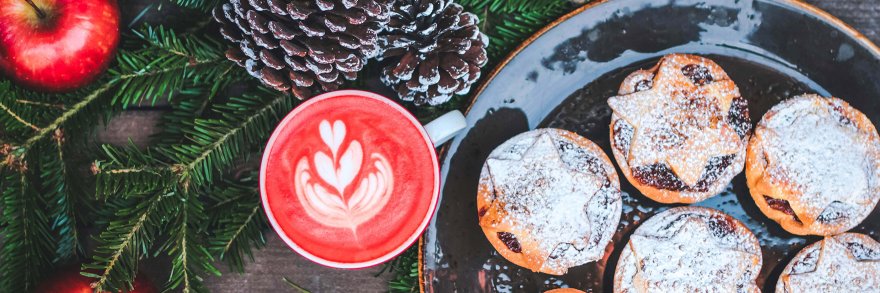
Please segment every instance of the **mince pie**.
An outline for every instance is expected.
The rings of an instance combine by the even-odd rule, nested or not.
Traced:
[[[812,244],[801,250],[785,268],[777,283],[776,293],[843,292],[880,292],[880,244],[867,235],[852,233],[845,233],[831,237],[827,237],[823,240]]]
[[[825,98],[815,95],[803,95],[785,101],[775,106],[761,119],[748,146],[746,176],[752,197],[763,213],[781,225],[786,230],[797,235],[834,235],[848,230],[858,225],[871,213],[880,198],[880,139],[875,128],[866,116],[842,100],[835,98]]]
[[[619,223],[622,205],[619,181],[610,159],[592,142],[574,133],[558,129],[539,129],[518,135],[493,150],[482,168],[477,199],[477,208],[480,226],[488,239],[497,251],[509,261],[533,271],[557,275],[565,274],[569,268],[602,258]]]
[[[614,292],[642,293],[647,292],[760,292],[756,282],[762,263],[761,249],[758,240],[741,222],[730,216],[714,209],[698,207],[678,207],[660,213],[650,218],[636,229],[621,253],[614,276]]]
[[[720,192],[744,166],[746,147],[751,126],[746,99],[741,96],[738,88],[719,65],[708,59],[692,55],[674,54],[665,56],[653,69],[636,71],[625,79],[619,90],[619,95],[609,99],[608,103],[613,111],[610,127],[611,142],[613,154],[627,179],[646,196],[661,203],[692,203],[701,201]]]

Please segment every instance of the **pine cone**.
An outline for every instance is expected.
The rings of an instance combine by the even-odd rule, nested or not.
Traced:
[[[466,94],[470,89],[471,85],[480,78],[480,69],[487,63],[486,47],[488,43],[487,37],[479,31],[477,16],[464,10],[461,6],[449,0],[397,0],[393,8],[388,28],[380,34],[379,43],[384,52],[379,58],[383,65],[382,81],[397,90],[401,99],[419,104],[439,105],[451,99],[454,94]]]
[[[391,0],[231,0],[214,10],[214,17],[221,25],[221,35],[235,44],[226,53],[227,58],[246,68],[249,73],[267,85],[281,91],[290,91],[298,98],[305,99],[319,93],[338,89],[344,80],[354,80],[369,58],[375,57],[378,53],[378,32],[388,23]]]

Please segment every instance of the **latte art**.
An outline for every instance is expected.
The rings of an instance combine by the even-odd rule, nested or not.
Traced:
[[[273,133],[264,153],[261,168],[261,198],[270,224],[290,247],[312,261],[331,267],[358,268],[373,266],[391,259],[415,242],[428,223],[439,199],[439,167],[433,143],[418,121],[401,106],[378,95],[357,91],[339,91],[311,99],[301,104],[284,118]]]
[[[371,219],[383,209],[390,199],[394,184],[391,166],[388,160],[382,153],[372,153],[366,158],[361,143],[352,139],[346,148],[342,149],[346,134],[346,124],[340,120],[331,123],[325,119],[319,126],[319,131],[322,141],[330,151],[330,155],[321,150],[315,153],[310,164],[308,156],[303,156],[297,164],[294,175],[296,182],[296,194],[308,216],[330,227],[349,228],[357,235],[357,227]],[[353,190],[349,188],[356,180],[360,180]]]

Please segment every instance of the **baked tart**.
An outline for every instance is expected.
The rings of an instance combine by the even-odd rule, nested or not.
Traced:
[[[698,207],[677,207],[660,213],[650,218],[636,229],[621,253],[614,276],[614,292],[640,293],[649,292],[760,292],[756,282],[762,263],[761,249],[758,240],[741,222],[730,216],[714,209]]]
[[[611,142],[613,154],[625,177],[645,196],[662,203],[692,203],[701,201],[722,191],[736,174],[742,171],[751,124],[746,99],[741,96],[737,87],[720,66],[708,59],[692,55],[675,54],[664,56],[654,68],[634,72],[624,80],[617,96],[609,98],[608,103],[613,111],[610,127]]]
[[[827,238],[812,244],[801,250],[785,268],[777,282],[776,293],[843,292],[880,292],[880,243],[866,235],[853,233],[846,233]]]
[[[748,146],[746,176],[751,195],[757,205],[764,214],[778,223],[790,233],[801,235],[834,235],[848,230],[858,225],[872,212],[880,198],[880,139],[875,128],[866,116],[842,100],[835,98],[824,98],[817,95],[802,95],[782,102],[766,113],[755,129],[755,133]]]
[[[619,222],[622,205],[619,181],[612,163],[599,147],[589,140],[569,131],[557,129],[539,129],[515,136],[492,151],[482,169],[477,197],[477,209],[480,225],[488,240],[503,257],[515,264],[533,271],[556,275],[565,274],[569,268],[597,260],[603,257]]]

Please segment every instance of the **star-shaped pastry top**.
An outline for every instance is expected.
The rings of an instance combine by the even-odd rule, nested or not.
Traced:
[[[779,108],[777,112],[765,119],[756,130],[756,135],[762,140],[764,156],[767,163],[761,186],[776,186],[766,194],[773,198],[787,200],[799,219],[807,225],[811,224],[829,207],[839,209],[835,212],[850,214],[847,210],[860,210],[862,206],[873,206],[872,199],[878,177],[873,168],[872,153],[876,154],[878,146],[871,136],[861,132],[853,126],[842,124],[838,115],[826,101],[814,99],[796,99],[786,101],[786,107]]]
[[[753,280],[760,266],[760,256],[728,247],[718,241],[705,221],[699,218],[689,218],[675,233],[667,238],[633,234],[628,245],[635,259],[636,272],[633,278],[633,286],[637,292],[730,292],[732,287],[745,286],[755,287]]]
[[[689,186],[695,185],[700,179],[709,160],[714,157],[735,154],[743,148],[744,143],[735,130],[726,120],[733,100],[738,94],[738,90],[731,80],[715,64],[701,64],[716,77],[705,84],[697,84],[681,72],[685,66],[683,57],[676,55],[662,60],[653,81],[653,86],[649,89],[609,98],[608,103],[617,118],[625,120],[633,127],[634,132],[627,160],[629,167],[637,167],[660,163],[667,164],[681,180]]]
[[[578,250],[583,250],[589,245],[588,240],[593,232],[588,216],[585,212],[586,206],[592,197],[600,190],[607,179],[599,175],[579,170],[575,167],[583,163],[583,157],[564,154],[560,152],[574,152],[578,150],[565,150],[560,147],[548,131],[544,130],[533,139],[521,141],[526,143],[507,147],[510,151],[489,158],[486,163],[492,179],[492,184],[497,197],[493,205],[507,215],[508,222],[502,224],[514,226],[517,230],[528,231],[518,240],[523,243],[540,243],[542,251],[549,252],[541,257],[549,262],[554,261],[548,256],[561,244],[569,244]],[[585,250],[578,258],[595,259],[598,252]]]
[[[792,292],[851,292],[856,289],[862,292],[877,292],[880,288],[880,256],[875,255],[870,259],[858,259],[847,245],[834,237],[827,237],[823,241],[814,269],[789,275],[788,285]]]

